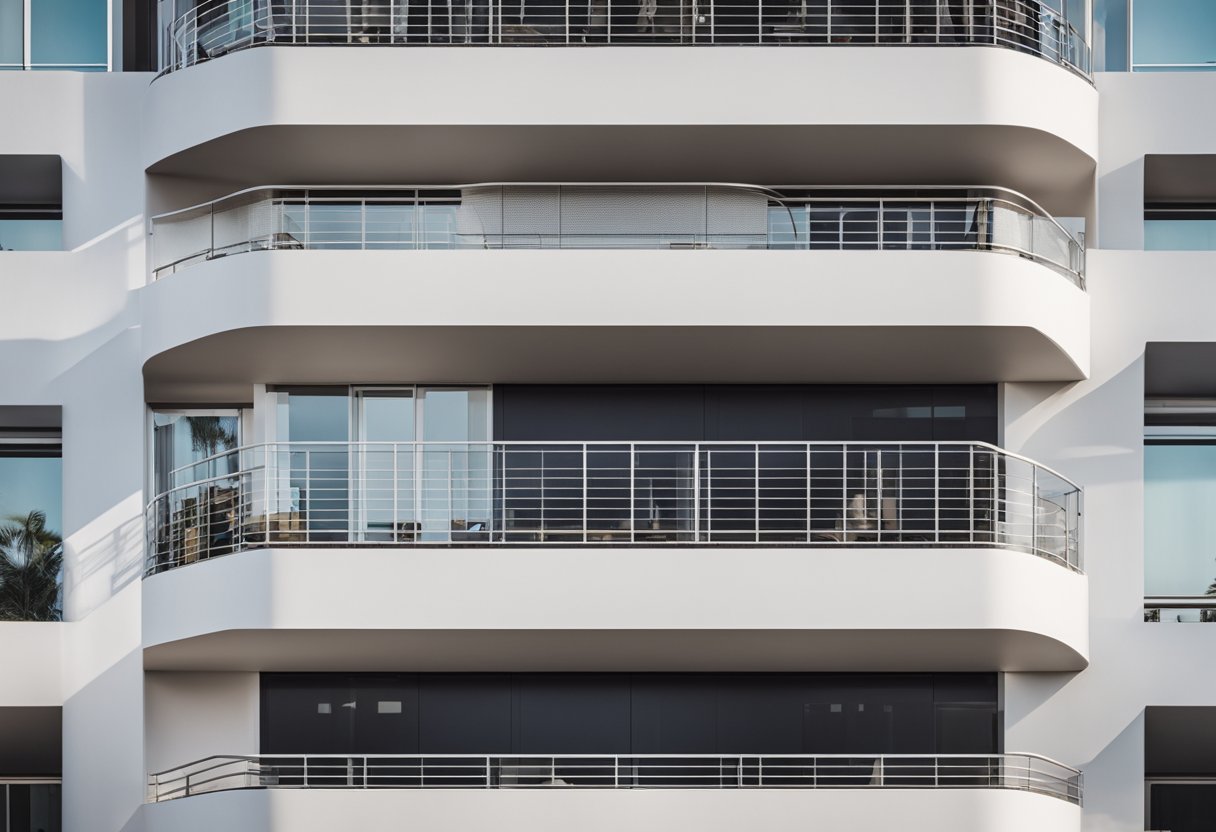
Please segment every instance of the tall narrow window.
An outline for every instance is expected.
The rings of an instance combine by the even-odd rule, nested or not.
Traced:
[[[1216,502],[1216,402],[1151,402],[1146,409],[1144,460],[1144,506],[1146,619],[1153,620],[1192,621],[1216,621],[1216,551],[1211,544],[1216,538],[1216,516],[1210,509]]]
[[[0,587],[0,620],[58,620],[61,616],[60,586],[62,558],[60,544],[63,529],[61,507],[62,476],[60,431],[58,427],[40,427],[0,429],[0,551],[8,577]]]

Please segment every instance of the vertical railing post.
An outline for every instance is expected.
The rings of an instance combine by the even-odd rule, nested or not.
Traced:
[[[1038,466],[1031,463],[1031,509],[1030,513],[1031,529],[1031,551],[1036,554],[1039,554],[1038,535],[1039,500],[1038,483]]]
[[[761,469],[760,462],[760,446],[758,442],[754,447],[754,510],[755,540],[758,544],[761,539],[761,515],[760,500],[761,494],[760,473]]]
[[[629,445],[629,501],[628,510],[629,538],[631,543],[636,540],[635,527],[635,451],[636,446],[631,442]]]
[[[841,474],[841,519],[840,523],[841,533],[841,542],[848,542],[849,538],[848,529],[848,513],[849,447],[849,443],[842,443]]]
[[[306,755],[303,759],[303,788],[309,788],[309,759]]]
[[[883,509],[883,478],[884,474],[883,459],[883,450],[879,448],[876,454],[876,499],[874,512],[875,522],[876,542],[881,543],[882,539]]]
[[[485,788],[490,789],[492,784],[491,765],[491,759],[488,755],[485,759]]]
[[[811,445],[808,441],[805,446],[806,453],[805,474],[806,514],[806,542],[810,542],[812,538],[812,487],[811,464]]]
[[[311,526],[312,526],[311,509],[313,500],[312,483],[311,449],[305,449],[305,471],[306,497],[301,500],[305,505],[301,505],[301,518],[304,528],[304,538],[305,542],[311,542]]]
[[[700,511],[701,505],[700,482],[700,446],[697,442],[692,445],[693,469],[693,492],[692,499],[693,521],[693,542],[700,542]]]
[[[968,485],[969,505],[968,514],[969,538],[969,542],[974,543],[976,539],[975,493],[975,445],[968,445],[968,473],[969,481]]]
[[[589,542],[588,494],[588,452],[587,443],[582,443],[582,450],[582,539],[583,543]]]
[[[940,458],[940,445],[935,443],[933,447],[933,475],[934,479],[933,486],[934,527],[933,541],[937,543],[942,542],[942,534],[940,510],[940,473],[941,469]]]

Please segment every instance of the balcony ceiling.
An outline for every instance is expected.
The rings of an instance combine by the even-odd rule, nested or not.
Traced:
[[[294,383],[507,383],[989,383],[995,380],[1073,380],[1080,371],[1055,345],[1031,327],[995,326],[954,327],[632,326],[581,327],[577,326],[282,326],[240,329],[195,340],[152,357],[144,366],[147,401],[250,401],[254,382]]]
[[[147,172],[178,177],[214,176],[214,192],[196,194],[196,200],[214,198],[241,187],[270,183],[363,184],[499,181],[701,181],[825,185],[1002,185],[1029,194],[1056,216],[1087,216],[1091,211],[1094,160],[1060,137],[1029,128],[986,125],[957,126],[843,125],[587,126],[271,125],[225,134],[154,163]],[[179,204],[153,205],[153,210],[176,208]]]

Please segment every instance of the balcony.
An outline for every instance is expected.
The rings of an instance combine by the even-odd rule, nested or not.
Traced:
[[[494,0],[459,7],[440,2],[420,4],[397,0],[370,3],[294,2],[289,4],[256,0],[233,9],[226,0],[205,0],[165,26],[163,65],[167,73],[240,50],[268,45],[454,46],[628,46],[649,45],[890,46],[961,45],[992,46],[1032,54],[1089,78],[1090,48],[1075,26],[1041,0],[965,0],[943,4],[932,0],[810,0],[799,4],[754,2],[694,4],[690,2],[561,4],[536,0],[511,5]]]
[[[144,627],[145,667],[170,670],[391,670],[402,665],[429,670],[637,670],[696,671],[859,670],[1079,670],[1088,662],[1088,604],[1079,546],[1080,491],[1044,467],[982,443],[490,443],[472,444],[284,444],[247,447],[177,472],[179,484],[149,505]]]
[[[1069,570],[1080,571],[1079,531],[1080,489],[1048,468],[983,443],[283,443],[251,446],[216,456],[172,473],[182,484],[157,497],[148,508],[148,575],[247,549],[310,546],[713,546],[944,546],[999,547],[1038,556]]]
[[[145,295],[144,372],[152,401],[246,400],[254,381],[278,377],[313,384],[350,376],[373,382],[419,379],[490,378],[503,383],[686,382],[963,382],[1077,380],[1086,376],[1089,358],[1089,311],[1082,246],[1033,203],[1001,190],[889,189],[840,193],[711,185],[490,186],[444,189],[260,189],[157,218],[153,223],[154,280]],[[333,292],[335,274],[344,274],[342,293]],[[341,337],[341,354],[326,346]]]
[[[307,832],[349,825],[372,828],[385,817],[407,816],[433,830],[484,828],[558,830],[575,828],[597,832],[619,829],[660,830],[679,825],[716,832],[735,829],[794,830],[808,825],[873,832],[890,829],[893,817],[907,818],[901,827],[909,832],[1014,832],[1025,829],[1076,832],[1081,827],[1081,775],[1076,770],[1034,755],[1008,754],[989,757],[780,756],[647,758],[600,755],[582,757],[344,758],[214,758],[152,777],[144,818],[149,832],[190,832],[215,828]],[[184,798],[187,776],[192,797]]]
[[[1055,271],[1079,287],[1084,287],[1084,246],[1027,197],[999,188],[978,189],[992,195],[967,196],[965,190],[938,188],[938,196],[924,197],[935,189],[890,188],[858,196],[816,196],[806,191],[725,185],[477,185],[442,188],[256,188],[152,219],[154,280],[208,260],[255,251],[288,250],[598,250],[971,251],[997,252],[1026,258]]]

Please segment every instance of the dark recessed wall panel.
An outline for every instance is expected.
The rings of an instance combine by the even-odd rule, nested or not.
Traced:
[[[662,675],[635,680],[632,697],[632,754],[658,754],[676,748],[681,749],[680,753],[699,754],[716,754],[721,744],[718,735],[720,691],[717,685],[706,683],[713,678],[699,675],[673,676]]]
[[[941,386],[887,386],[841,385],[832,386],[712,385],[563,386],[503,385],[494,388],[495,439],[506,441],[985,441],[995,443],[997,436],[997,401],[995,385]]]
[[[525,753],[586,753],[587,749],[597,749],[596,753],[628,754],[630,750],[630,677],[624,674],[539,674],[519,677],[515,686],[516,706],[514,723],[515,737],[514,748]]]
[[[350,701],[355,703],[353,734],[355,747],[368,754],[397,753],[415,753],[419,751],[418,733],[419,715],[417,682],[411,678],[402,679],[399,675],[365,676],[358,685],[352,686]]]
[[[537,674],[262,674],[262,749],[263,753],[502,754],[866,754],[995,753],[1000,739],[994,674]]]
[[[764,749],[764,753],[799,753],[804,746],[803,725],[803,708],[806,698],[806,678],[799,675],[724,676],[718,681],[721,691],[721,706],[718,729],[720,748],[730,747],[742,749],[755,747]]]
[[[701,386],[580,386],[504,386],[494,387],[495,438],[525,441],[627,441],[644,439],[678,441],[700,440],[704,438],[704,392]]]
[[[510,674],[426,674],[419,677],[419,742],[426,753],[445,754],[485,754],[487,748],[512,748],[512,690]]]

